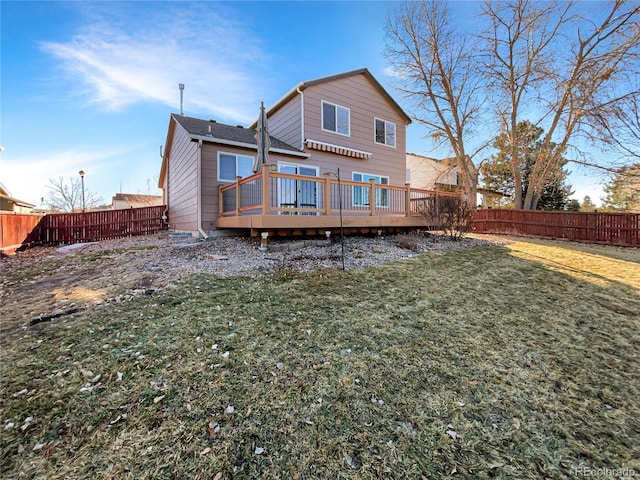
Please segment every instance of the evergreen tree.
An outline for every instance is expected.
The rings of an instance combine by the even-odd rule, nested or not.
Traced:
[[[593,212],[596,210],[596,206],[592,201],[589,195],[586,195],[584,198],[580,208],[581,213],[582,212]]]
[[[493,144],[498,151],[490,160],[480,168],[484,188],[500,192],[511,198],[511,206],[514,205],[515,192],[514,177],[510,158],[511,152],[508,135],[504,133],[497,136]],[[518,125],[518,137],[519,142],[518,149],[520,156],[519,168],[522,180],[522,197],[526,196],[528,185],[528,179],[536,158],[541,142],[540,138],[545,130],[527,121],[520,121]],[[566,183],[568,172],[563,168],[566,163],[566,159],[562,164],[560,169],[552,175],[543,189],[536,209],[543,210],[568,210],[569,196],[573,193],[570,185]]]
[[[568,202],[567,207],[567,211],[575,212],[579,212],[580,208],[580,202],[576,199],[570,199]]]
[[[603,206],[606,210],[610,210],[624,212],[640,212],[640,161],[635,164],[623,167],[619,170],[604,187],[606,195],[603,199]]]

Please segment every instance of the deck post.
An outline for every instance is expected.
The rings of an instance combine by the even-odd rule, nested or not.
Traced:
[[[369,203],[370,208],[370,212],[369,215],[371,216],[375,216],[375,207],[376,203],[375,192],[375,178],[374,180],[373,178],[369,180],[370,184]]]
[[[323,175],[324,177],[324,202],[325,210],[324,215],[329,216],[331,213],[331,181],[330,177],[331,173],[326,171]]]
[[[218,185],[218,191],[219,211],[219,215],[217,216],[222,217],[223,215],[224,210],[223,199],[223,195],[222,191],[223,185]]]
[[[406,189],[405,196],[405,216],[410,218],[411,214],[411,189],[410,182],[406,182],[405,185]]]
[[[235,184],[236,190],[235,194],[236,198],[236,216],[240,216],[241,201],[240,180],[243,178],[240,176],[236,176],[236,180]]]
[[[270,179],[269,175],[270,171],[270,165],[266,164],[263,164],[262,169],[262,209],[263,215],[270,214],[270,191],[269,193],[270,185]]]

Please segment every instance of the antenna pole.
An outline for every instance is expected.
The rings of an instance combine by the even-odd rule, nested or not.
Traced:
[[[180,95],[180,115],[182,116],[184,115],[183,110],[183,96],[184,88],[185,88],[184,84],[180,83],[179,85]]]

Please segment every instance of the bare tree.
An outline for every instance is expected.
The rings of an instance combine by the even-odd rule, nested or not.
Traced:
[[[609,139],[608,143],[620,152],[625,157],[640,159],[640,95],[637,94],[638,86],[636,83],[636,93],[615,106],[610,116],[598,115],[594,115],[594,127],[600,129],[602,138]],[[612,169],[611,173],[618,173],[620,168]]]
[[[49,191],[47,195],[47,202],[49,209],[67,212],[74,212],[82,210],[83,204],[81,180],[70,177],[66,182],[62,176],[56,179],[50,178],[47,187]],[[84,195],[84,204],[85,208],[95,207],[103,203],[102,198],[98,197],[95,193],[85,188]]]
[[[598,160],[586,160],[578,145],[618,145],[623,151],[631,148],[627,142],[620,142],[618,134],[624,129],[633,141],[638,139],[638,116],[628,106],[637,105],[639,94],[638,84],[640,32],[638,25],[640,6],[632,0],[613,0],[608,7],[590,8],[584,3],[536,2],[529,0],[514,0],[504,3],[485,2],[483,12],[487,27],[481,35],[453,29],[446,2],[420,2],[404,4],[387,23],[388,50],[387,57],[399,79],[400,89],[414,103],[413,119],[425,126],[430,137],[439,145],[447,144],[452,150],[463,178],[466,198],[474,198],[478,171],[474,157],[485,145],[470,153],[475,126],[482,115],[485,125],[491,122],[484,107],[484,97],[494,98],[501,130],[510,135],[515,184],[523,182],[517,171],[518,158],[517,123],[525,117],[546,130],[529,176],[526,195],[516,199],[516,206],[534,210],[545,185],[559,174],[570,148],[578,155],[569,161],[612,170],[612,166]]]
[[[597,22],[583,17],[576,17],[576,22],[572,36],[555,47],[567,53],[553,64],[553,72],[549,77],[549,84],[545,92],[549,97],[547,104],[548,128],[529,178],[529,187],[523,205],[524,209],[535,209],[545,183],[549,177],[555,173],[561,164],[563,156],[577,136],[592,142],[612,141],[606,135],[606,130],[598,128],[597,118],[612,118],[616,108],[629,99],[638,95],[637,84],[634,91],[630,76],[637,75],[640,37],[640,29],[637,24],[640,8],[635,1],[616,0]]]
[[[558,37],[562,26],[568,21],[571,3],[551,2],[547,3],[518,0],[509,3],[501,2],[493,3],[486,0],[483,7],[483,15],[488,21],[488,28],[481,36],[485,42],[484,66],[489,90],[495,92],[495,109],[510,147],[510,157],[515,191],[514,204],[516,208],[523,209],[523,183],[519,148],[522,143],[518,138],[518,124],[521,120],[521,112],[531,100],[535,100],[537,88],[550,76],[549,66],[554,55],[554,42]]]
[[[475,204],[478,175],[478,169],[473,159],[485,145],[478,146],[474,152],[469,150],[481,108],[485,100],[475,57],[466,37],[453,29],[448,5],[444,2],[426,2],[404,3],[395,15],[389,17],[387,23],[387,58],[401,84],[398,88],[413,104],[412,119],[426,127],[428,135],[436,145],[449,147],[455,158],[462,177],[464,192],[467,201]]]

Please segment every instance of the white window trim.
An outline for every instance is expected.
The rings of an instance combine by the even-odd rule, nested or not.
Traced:
[[[374,117],[373,134],[374,138],[374,142],[379,145],[383,145],[392,148],[396,148],[397,142],[397,124],[383,119],[382,118]],[[376,121],[380,121],[384,123],[385,129],[385,143],[378,142],[376,137]],[[387,124],[391,124],[394,126],[395,134],[394,138],[395,140],[395,145],[390,145],[386,143],[386,134]]]
[[[351,117],[350,108],[330,102],[329,101],[321,100],[321,127],[322,131],[323,131],[343,136],[350,137],[351,127],[350,129]],[[332,105],[332,106],[336,107],[336,116],[335,120],[336,124],[336,131],[330,130],[324,128],[324,104]],[[346,134],[337,131],[338,121],[338,116],[337,109],[342,108],[347,110],[349,118],[348,129],[348,133]]]
[[[365,175],[373,177],[379,177],[381,183],[382,178],[388,180],[386,184],[375,182],[376,185],[381,185],[390,186],[390,179],[388,176],[354,171],[352,173],[352,181],[358,181],[354,179],[354,175],[361,175],[363,178]],[[362,207],[369,206],[371,205],[359,204],[355,203],[355,188],[368,188],[363,186],[352,186],[352,207]],[[387,209],[391,207],[388,205],[380,205],[376,204],[374,208],[381,209]],[[368,184],[369,183],[362,180],[359,181],[362,183]]]
[[[315,169],[316,173],[316,177],[320,177],[319,173],[320,169],[318,166],[304,164],[288,162],[284,161],[279,161],[277,162],[278,168],[278,172],[280,172],[280,167],[283,166],[287,166],[299,168],[299,167],[311,169]]]
[[[232,152],[218,151],[217,154],[217,181],[223,183],[229,183],[237,181],[235,178],[231,180],[229,179],[222,179],[220,176],[220,171],[221,171],[220,167],[221,155],[235,156],[236,160],[236,174],[238,171],[238,158],[239,156],[251,158],[255,162],[255,156],[244,154]]]

